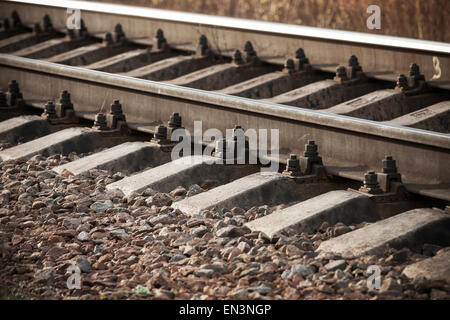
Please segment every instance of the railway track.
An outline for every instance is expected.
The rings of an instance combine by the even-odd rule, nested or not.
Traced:
[[[97,293],[117,287],[129,288],[146,281],[155,297],[203,297],[187,290],[175,292],[176,284],[168,285],[167,270],[209,283],[206,297],[256,298],[267,295],[274,298],[326,297],[335,294],[350,298],[389,297],[449,298],[449,266],[450,134],[450,48],[448,44],[303,27],[77,1],[0,1],[3,28],[0,34],[0,120],[2,191],[2,235],[9,239],[5,247],[4,274],[27,279],[31,270],[40,282],[49,273],[61,274],[68,263],[58,256],[76,260],[79,266],[88,268],[85,292]],[[368,290],[365,283],[368,265],[379,265],[385,278],[381,290]],[[67,8],[81,9],[80,29],[66,29]],[[238,163],[239,155],[231,151],[231,161],[224,164],[224,157],[248,128],[246,142],[242,143],[243,163]],[[178,140],[171,140],[172,133],[196,137],[184,145],[183,158],[173,159]],[[26,240],[50,232],[55,240],[41,239],[40,254]],[[120,281],[94,279],[109,269],[116,270]],[[142,260],[146,248],[166,246],[158,255]],[[138,264],[150,264],[151,279],[145,278]],[[263,130],[271,134],[270,147],[261,145]],[[113,243],[117,250],[95,251],[93,247]],[[271,251],[277,258],[270,266],[262,265]],[[123,277],[125,266],[133,266],[133,279]],[[36,258],[44,269],[35,271],[28,262]],[[208,129],[216,129],[213,142],[205,137]],[[213,283],[217,280],[230,290],[218,291]],[[161,262],[168,263],[157,277],[152,270],[161,268]],[[228,272],[238,277],[240,286],[227,277]],[[72,252],[71,242],[84,249]],[[130,250],[118,255],[120,245]],[[251,131],[260,135],[256,144]],[[260,174],[270,168],[273,174]]]

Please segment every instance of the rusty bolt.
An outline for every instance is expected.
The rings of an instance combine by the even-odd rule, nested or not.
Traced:
[[[352,55],[349,59],[348,63],[351,68],[351,77],[352,79],[356,78],[358,72],[362,72],[362,68],[359,63],[358,58],[354,55]]]
[[[19,85],[16,80],[12,80],[9,84],[8,86],[9,98],[10,99],[9,104],[12,106],[16,105],[18,100],[23,98],[19,88]]]
[[[161,49],[166,42],[167,44],[167,41],[165,37],[162,29],[158,29],[155,36],[156,40],[156,45],[158,49]]]
[[[97,113],[95,117],[94,126],[95,127],[101,130],[105,130],[107,127],[106,117],[105,114],[101,113]]]
[[[73,106],[71,102],[70,95],[70,94],[67,90],[63,90],[61,93],[59,102],[64,109],[68,108],[72,108]]]
[[[0,108],[7,108],[8,106],[7,102],[6,95],[3,91],[0,91]]]
[[[73,104],[71,103],[70,94],[67,90],[63,90],[61,93],[59,101],[60,109],[60,116],[62,117],[66,116],[66,110],[73,110]]]
[[[156,127],[156,131],[154,135],[154,136],[156,139],[160,139],[162,140],[167,139],[167,127],[166,127],[163,125],[159,125]]]
[[[284,67],[289,71],[294,71],[295,67],[295,65],[293,59],[287,59],[285,62]]]
[[[156,38],[159,39],[164,39],[164,35],[163,30],[159,28],[158,30],[157,28],[156,34]]]
[[[354,67],[359,66],[358,58],[354,55],[352,55],[349,59],[348,64],[350,67]]]
[[[73,29],[67,28],[66,27],[66,32],[67,36],[71,39],[74,39],[75,37],[75,33]]]
[[[9,31],[10,29],[10,23],[8,18],[5,18],[3,21],[3,26],[5,30],[5,31]]]
[[[382,160],[383,169],[382,170],[383,173],[397,173],[396,160],[394,160],[392,156],[386,156],[385,159]]]
[[[70,98],[70,94],[67,90],[63,90],[61,93],[60,99],[60,103],[62,104],[66,104],[71,103]]]
[[[306,57],[304,50],[302,48],[298,48],[296,52],[296,59],[298,59],[299,66],[299,70],[303,70],[305,64],[309,64],[309,61]]]
[[[420,75],[420,71],[419,67],[416,63],[412,63],[410,66],[410,68],[409,72],[410,76],[418,76]]]
[[[251,60],[252,58],[256,57],[256,52],[253,47],[252,43],[250,41],[246,41],[244,48],[244,50],[246,54],[246,60],[247,62]]]
[[[112,44],[113,40],[112,35],[110,32],[106,32],[104,38],[104,42],[107,44]]]
[[[48,14],[46,14],[43,19],[43,23],[44,31],[46,32],[50,32],[53,28],[50,18]]]
[[[17,11],[14,10],[12,13],[13,27],[13,28],[17,28],[21,26],[22,24],[20,17],[17,12]]]
[[[400,74],[397,79],[396,85],[398,88],[405,89],[409,87],[407,78],[404,74]]]
[[[207,48],[208,44],[208,42],[206,36],[202,34],[199,39],[199,44],[202,48],[203,47]]]
[[[318,155],[318,146],[316,145],[314,140],[308,140],[308,142],[309,143],[305,144],[305,148],[304,157],[317,157]]]
[[[365,173],[364,178],[364,186],[367,188],[376,188],[378,187],[378,183],[377,174],[373,171],[369,171]]]
[[[298,48],[296,52],[296,59],[302,60],[300,59],[305,59],[306,57],[304,50],[302,48]]]
[[[19,86],[19,85],[16,80],[11,80],[11,81],[8,86],[9,92],[12,94],[18,94],[20,93]]]
[[[118,34],[123,34],[123,30],[121,24],[119,23],[117,24],[116,24],[114,28],[114,32]]]
[[[208,41],[205,35],[201,35],[199,39],[198,50],[199,54],[203,56],[206,55],[208,48],[209,48]]]
[[[182,124],[182,118],[179,114],[179,113],[174,112],[171,116],[168,123],[169,128],[181,128]]]
[[[53,101],[48,101],[45,105],[44,110],[44,114],[47,115],[48,118],[52,118],[56,117],[56,109],[54,104]]]
[[[125,39],[125,33],[123,31],[122,27],[120,23],[119,23],[115,25],[114,32],[114,40],[116,43],[121,41]]]
[[[122,106],[119,100],[114,100],[114,101],[111,105],[111,114],[118,116],[119,116],[123,115]]]
[[[244,51],[247,52],[254,52],[254,49],[251,42],[250,41],[246,41],[244,48]]]
[[[290,158],[288,159],[287,160],[286,171],[287,171],[295,175],[299,175],[300,173],[300,164],[299,159],[298,159],[296,154],[290,154]]]
[[[42,33],[42,30],[39,23],[35,23],[33,28],[33,32],[36,34]]]
[[[347,79],[347,75],[346,68],[343,66],[339,66],[338,68],[337,66],[336,73],[336,77],[339,78],[343,79],[343,80]]]
[[[87,28],[83,19],[80,19],[80,23],[79,36],[82,36],[87,35]]]
[[[241,52],[238,50],[236,50],[233,54],[233,63],[237,64],[238,65],[242,64],[244,63]]]

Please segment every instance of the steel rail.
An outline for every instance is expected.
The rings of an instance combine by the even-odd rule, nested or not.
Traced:
[[[383,73],[378,76],[382,79],[394,80],[397,74],[407,72],[409,64],[413,62],[418,63],[427,79],[431,79],[437,72],[436,60],[442,73],[439,79],[432,81],[432,85],[448,89],[450,85],[450,44],[437,42],[380,35],[259,21],[206,15],[122,5],[80,1],[20,0],[1,1],[0,2],[0,12],[9,17],[13,10],[17,10],[24,21],[29,23],[41,21],[44,14],[48,13],[55,27],[65,28],[67,16],[67,8],[80,9],[82,17],[90,32],[98,32],[111,31],[116,23],[122,23],[127,36],[137,38],[152,37],[158,28],[162,28],[170,43],[197,43],[200,34],[206,34],[213,48],[220,51],[241,48],[246,40],[252,41],[256,51],[264,59],[274,62],[281,62],[287,57],[292,57],[298,47],[303,47],[312,64],[323,65],[345,64],[351,54],[356,54],[365,71],[372,72],[391,71],[390,77]],[[324,66],[324,70],[330,71],[330,67]]]
[[[133,129],[149,132],[156,124],[168,121],[172,112],[179,112],[183,118],[183,126],[193,133],[193,123],[197,120],[203,121],[203,129],[216,128],[223,131],[238,124],[247,129],[278,129],[280,137],[280,153],[285,157],[290,153],[302,154],[306,141],[313,138],[319,145],[319,150],[330,173],[359,180],[365,170],[373,169],[378,171],[385,155],[390,154],[396,159],[404,181],[410,191],[450,201],[450,135],[342,116],[311,110],[243,98],[107,73],[2,54],[0,54],[0,86],[5,89],[9,80],[17,79],[26,100],[41,99],[56,99],[62,90],[70,90],[76,114],[91,120],[105,102],[108,106],[115,99],[120,99],[128,121]]]

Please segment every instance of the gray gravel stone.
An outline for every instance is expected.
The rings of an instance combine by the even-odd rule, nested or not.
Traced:
[[[91,271],[91,263],[85,258],[81,257],[77,259],[77,263],[76,263],[79,268],[80,268],[81,272],[86,273],[90,273]]]
[[[89,233],[85,231],[83,231],[78,234],[77,239],[80,241],[89,241],[90,239]]]
[[[113,205],[112,201],[108,200],[104,201],[105,202],[99,201],[95,202],[89,207],[96,212],[104,212],[108,209],[113,207]]]
[[[286,270],[283,272],[281,277],[284,279],[288,279],[297,274],[302,276],[305,277],[309,275],[314,273],[314,267],[308,265],[300,264],[294,264],[296,265],[292,265],[291,269]]]
[[[245,234],[246,232],[241,228],[233,226],[230,226],[219,229],[217,232],[216,230],[216,236],[219,237],[239,237]]]

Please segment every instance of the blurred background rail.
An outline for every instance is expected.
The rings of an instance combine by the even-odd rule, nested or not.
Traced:
[[[450,0],[429,0],[425,1],[415,0],[296,0],[281,0],[275,1],[263,0],[127,0],[96,0],[98,1],[150,7],[216,15],[261,20],[335,29],[372,33],[445,42],[450,42]],[[369,5],[378,5],[381,10],[381,30],[369,30],[366,26],[366,20],[371,15],[365,12]]]

